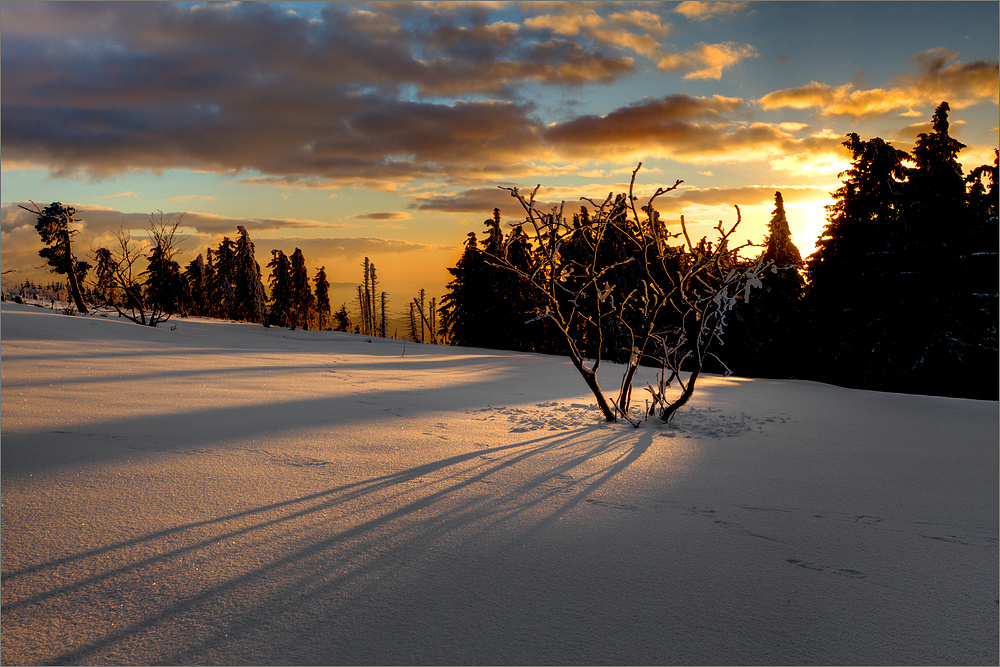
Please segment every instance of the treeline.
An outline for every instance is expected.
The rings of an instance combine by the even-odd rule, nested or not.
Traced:
[[[297,247],[289,257],[280,249],[271,250],[266,289],[255,247],[245,227],[240,225],[235,240],[225,236],[216,248],[209,247],[183,267],[175,260],[179,244],[177,232],[184,215],[171,224],[153,215],[147,233],[149,243],[137,243],[125,229],[115,233],[116,245],[95,250],[92,263],[75,260],[71,242],[76,210],[57,202],[45,207],[23,208],[39,216],[36,226],[46,247],[39,254],[47,259],[54,272],[70,276],[68,290],[79,312],[86,313],[86,304],[116,309],[119,314],[141,324],[155,326],[175,315],[214,318],[291,328],[333,330],[388,337],[386,292],[379,293],[375,264],[365,257],[363,281],[358,287],[359,322],[354,323],[345,303],[331,315],[330,288],[324,265],[310,278],[303,251]],[[425,309],[423,289],[410,305],[408,335],[416,342],[437,342],[435,300]],[[63,283],[53,283],[53,300],[63,288]],[[21,296],[33,286],[26,281]]]
[[[949,135],[948,104],[943,102],[934,113],[931,132],[920,134],[912,152],[896,149],[878,137],[864,142],[854,133],[844,142],[852,154],[852,167],[843,174],[815,253],[803,261],[791,238],[780,191],[759,256],[744,259],[742,268],[769,261],[760,290],[735,296],[735,307],[726,315],[724,343],[713,356],[714,370],[755,377],[812,379],[856,388],[992,399],[998,398],[998,283],[997,160],[964,173],[957,157],[965,146]],[[526,277],[537,283],[544,266],[544,242],[532,244],[521,221],[503,232],[499,210],[495,210],[482,240],[471,232],[441,303],[440,334],[453,344],[563,354],[565,343]],[[612,224],[600,226],[603,237],[595,242],[587,206],[571,217],[575,233],[560,240],[559,254],[578,258],[574,265],[589,268],[605,287],[588,299],[580,299],[568,276],[547,276],[549,280],[567,281],[562,305],[585,312],[568,336],[588,355],[625,363],[638,313],[639,257]],[[688,241],[674,249],[679,263],[710,254],[710,246],[697,249]],[[613,214],[624,217],[632,203],[627,195],[617,197]],[[669,310],[656,325],[664,330],[678,328]],[[601,319],[599,309],[610,307],[622,312],[618,317]],[[650,219],[660,225],[658,212],[649,211]]]

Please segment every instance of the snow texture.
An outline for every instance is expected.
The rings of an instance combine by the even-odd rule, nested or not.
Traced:
[[[570,362],[560,357],[418,345],[360,336],[180,318],[155,329],[100,316],[70,317],[28,305],[2,304],[2,660],[4,664],[971,664],[998,664],[998,403],[848,390],[811,382],[702,377],[697,394],[671,425],[605,423]],[[614,384],[619,367],[603,366],[604,382]],[[655,381],[653,369],[640,369],[639,386]]]

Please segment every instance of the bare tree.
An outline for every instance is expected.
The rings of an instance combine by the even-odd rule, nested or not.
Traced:
[[[633,381],[640,363],[653,364],[662,367],[659,388],[648,387],[654,398],[650,412],[659,408],[661,418],[668,422],[693,393],[697,379],[725,328],[725,314],[754,287],[759,285],[763,262],[748,267],[738,257],[739,250],[752,243],[731,248],[730,240],[741,221],[738,206],[736,223],[727,231],[719,222],[717,240],[692,244],[684,217],[680,218],[680,232],[669,233],[653,205],[657,198],[680,187],[680,180],[668,188],[659,188],[638,211],[635,206],[634,184],[641,162],[633,172],[628,195],[609,195],[601,204],[587,199],[597,211],[593,216],[577,216],[571,224],[563,216],[564,203],[548,214],[536,209],[535,199],[539,186],[527,198],[515,188],[505,188],[519,201],[527,216],[521,227],[527,229],[533,245],[533,265],[528,269],[514,265],[503,252],[490,256],[491,263],[517,273],[542,300],[535,319],[548,319],[562,336],[568,356],[589,387],[607,421],[615,421],[620,415],[638,424],[629,414]],[[612,400],[602,391],[597,375],[606,346],[605,331],[625,332],[611,341],[627,359],[617,399]],[[681,394],[673,400],[666,397],[666,389],[676,379]],[[630,278],[629,285],[616,285],[614,281],[627,267]],[[585,330],[598,339],[583,344],[580,332]],[[672,246],[671,241],[683,236],[684,244]],[[681,370],[689,370],[687,381],[682,378]],[[615,252],[606,252],[613,242]]]
[[[160,219],[151,216],[150,226],[147,231],[148,243],[135,243],[126,229],[120,229],[114,233],[117,244],[115,249],[101,248],[94,252],[100,267],[102,286],[111,297],[108,301],[120,315],[136,323],[148,326],[155,326],[170,319],[173,311],[171,299],[156,295],[152,299],[148,292],[150,284],[150,268],[140,268],[139,260],[147,259],[162,264],[171,262],[178,249],[177,229],[180,224],[182,215],[172,224],[165,223],[161,212]]]
[[[429,304],[425,301],[425,290],[421,289],[418,297],[414,297],[410,305],[410,319],[411,335],[415,342],[425,342],[424,327],[428,330],[431,344],[438,344],[436,322],[436,315],[437,305],[436,298],[432,297]],[[419,319],[415,316],[419,314]]]

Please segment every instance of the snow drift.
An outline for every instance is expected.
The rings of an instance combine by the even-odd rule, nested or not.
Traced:
[[[559,357],[421,345],[328,332],[309,332],[198,320],[176,320],[154,329],[99,316],[69,317],[32,306],[2,304],[2,659],[5,664],[79,663],[386,664],[997,664],[998,652],[998,404],[993,402],[854,391],[810,382],[706,378],[674,424],[606,424],[570,363]]]

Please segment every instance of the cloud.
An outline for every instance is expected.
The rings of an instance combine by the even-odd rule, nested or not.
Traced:
[[[656,65],[660,70],[669,71],[690,70],[683,79],[707,79],[720,80],[723,70],[734,66],[745,60],[757,57],[759,52],[751,45],[740,45],[733,42],[716,44],[699,43],[694,50],[681,54],[676,54],[663,56]]]
[[[213,195],[179,195],[177,196],[173,196],[165,197],[169,201],[211,201],[217,198]]]
[[[957,60],[959,53],[939,48],[919,53],[910,60],[916,72],[899,75],[885,88],[856,89],[854,83],[837,86],[816,82],[799,87],[775,91],[760,98],[757,102],[764,111],[784,108],[799,109],[816,108],[822,115],[847,117],[858,119],[896,113],[905,116],[921,115],[913,107],[935,106],[946,99],[954,109],[982,102],[997,104],[998,98],[998,61],[979,61],[964,63]]]
[[[361,214],[354,216],[356,219],[378,221],[396,221],[409,219],[413,216],[405,212],[394,211],[390,212],[374,212]]]
[[[685,0],[672,10],[690,20],[701,21],[723,17],[729,17],[741,13],[746,10],[750,3],[743,1],[718,1],[714,2],[691,0]]]
[[[577,43],[485,18],[483,10],[465,12],[413,3],[362,9],[334,3],[324,9],[319,25],[277,10],[271,3],[187,7],[176,3],[51,6],[4,5],[3,40],[4,85],[2,138],[5,161],[39,164],[61,176],[88,175],[97,179],[131,171],[182,168],[318,186],[435,178],[465,166],[516,161],[540,130],[530,104],[508,100],[515,86],[528,82],[567,85],[610,80],[633,69],[632,57],[594,42]],[[467,102],[433,97],[468,97]],[[43,48],[55,40],[63,49]]]
[[[671,196],[669,203],[659,199],[658,207],[669,208],[668,204],[709,206],[730,205],[748,206],[773,203],[775,191],[780,191],[785,202],[794,203],[826,198],[835,186],[828,187],[780,185],[756,185],[754,186],[698,188],[687,188],[682,190],[675,196]]]
[[[425,194],[416,196],[409,207],[424,211],[434,211],[446,213],[472,213],[489,217],[494,208],[499,208],[503,211],[517,209],[520,214],[521,207],[512,197],[509,191],[494,186],[490,187],[469,188],[459,192]]]
[[[682,162],[743,161],[761,160],[787,153],[814,149],[821,140],[797,138],[795,130],[776,124],[744,122],[736,118],[745,106],[741,100],[722,96],[704,97],[673,95],[657,100],[648,100],[621,108],[602,116],[582,116],[546,128],[546,138],[560,150],[573,155],[601,154],[604,159],[629,159],[661,154]]]
[[[919,53],[910,60],[917,68],[916,74],[905,74],[899,77],[896,82],[897,87],[911,91],[913,95],[929,100],[947,100],[953,108],[958,108],[982,101],[991,101],[996,105],[1000,91],[1000,79],[998,79],[998,61],[986,61],[980,60],[969,63],[958,61],[959,53],[942,48],[936,48]]]

